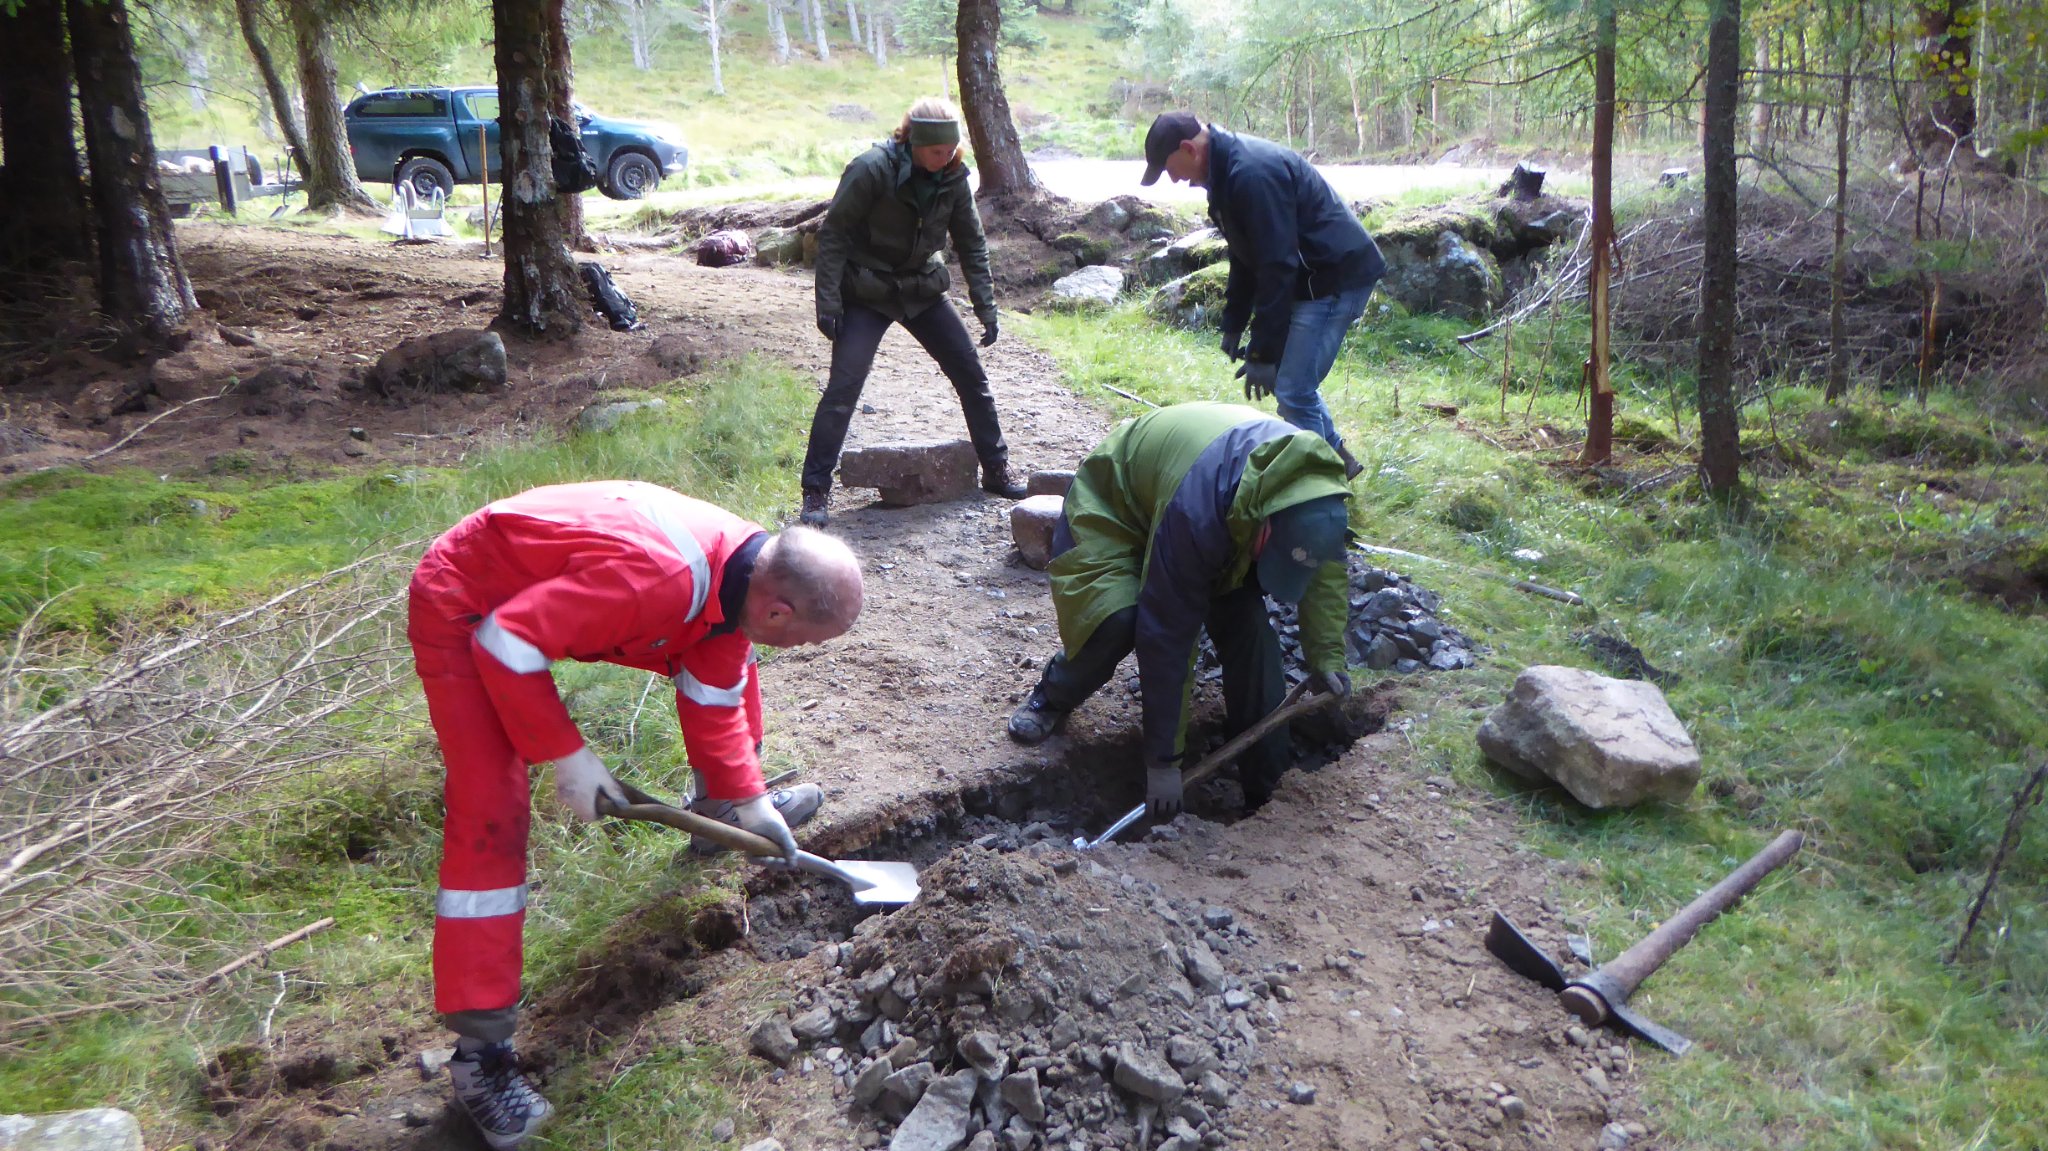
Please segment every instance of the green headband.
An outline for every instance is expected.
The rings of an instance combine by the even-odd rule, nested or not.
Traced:
[[[909,121],[908,143],[913,147],[946,144],[957,145],[961,139],[959,122],[954,119],[926,119],[913,117]]]

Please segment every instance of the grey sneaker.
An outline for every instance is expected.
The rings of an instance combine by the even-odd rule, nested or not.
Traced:
[[[457,1101],[474,1120],[490,1147],[501,1151],[517,1147],[551,1117],[553,1109],[518,1070],[517,1059],[509,1042],[498,1042],[466,1054],[459,1049],[448,1065]]]
[[[1007,724],[1008,733],[1014,741],[1026,746],[1034,746],[1047,740],[1067,718],[1068,711],[1050,707],[1041,690],[1034,688],[1026,702],[1014,711]]]
[[[771,794],[773,805],[792,829],[802,825],[815,815],[824,801],[822,788],[814,784],[801,784],[775,789]],[[691,801],[687,807],[691,812],[718,820],[736,827],[740,826],[735,801],[700,798]],[[693,836],[690,850],[699,855],[715,855],[728,850],[722,845]]]

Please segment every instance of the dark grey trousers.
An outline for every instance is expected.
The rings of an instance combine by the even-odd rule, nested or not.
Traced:
[[[827,381],[814,416],[800,483],[805,491],[829,491],[847,431],[883,335],[894,320],[882,312],[852,302],[846,303]],[[901,324],[935,360],[959,396],[971,441],[985,470],[1006,464],[1008,454],[988,379],[969,333],[949,301],[941,299]]]

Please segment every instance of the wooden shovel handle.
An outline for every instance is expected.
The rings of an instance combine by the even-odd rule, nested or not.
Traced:
[[[783,853],[772,841],[741,828],[664,803],[629,784],[620,784],[631,803],[622,806],[612,802],[600,792],[596,806],[600,814],[616,817],[663,824],[710,840],[748,855],[782,858]]]
[[[1271,731],[1297,717],[1321,708],[1341,697],[1327,692],[1309,696],[1308,691],[1315,677],[1311,676],[1295,687],[1276,709],[1252,725],[1194,766],[1183,773],[1183,786],[1190,786],[1212,775]]]

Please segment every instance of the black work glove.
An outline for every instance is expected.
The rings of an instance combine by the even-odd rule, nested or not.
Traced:
[[[817,316],[817,327],[822,336],[829,341],[836,342],[842,326],[842,317],[838,314],[820,312]]]
[[[1244,354],[1240,345],[1241,333],[1225,332],[1222,336],[1220,348],[1229,360],[1236,361],[1242,359]]]
[[[1247,362],[1239,367],[1236,376],[1244,380],[1244,393],[1248,401],[1262,400],[1272,395],[1276,381],[1278,364],[1270,362]]]
[[[994,307],[977,310],[976,316],[984,331],[978,346],[985,348],[994,344],[999,336],[998,312]]]
[[[1316,687],[1322,692],[1336,695],[1341,698],[1349,695],[1352,689],[1352,684],[1347,672],[1343,671],[1320,672],[1316,679]]]

